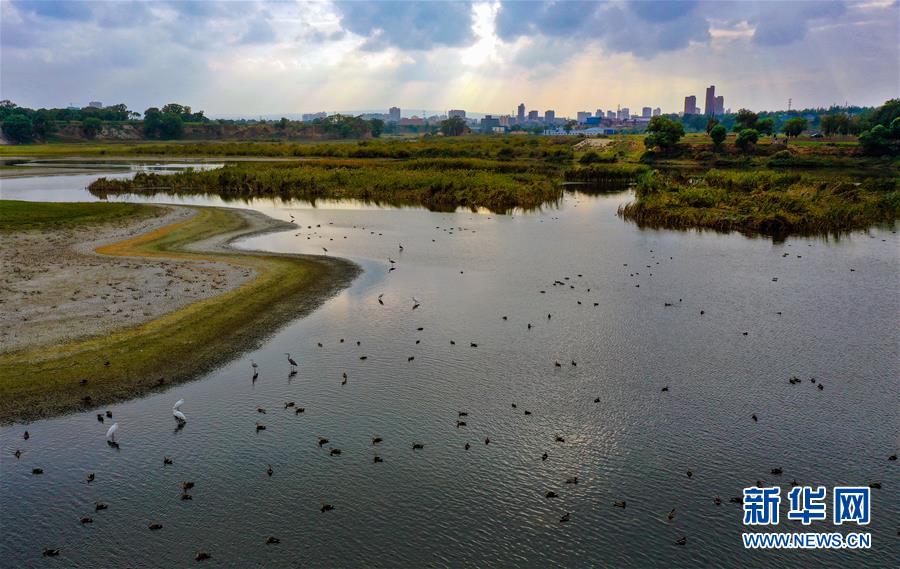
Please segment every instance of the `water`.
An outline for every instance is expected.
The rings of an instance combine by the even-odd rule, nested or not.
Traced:
[[[569,192],[558,209],[509,216],[371,207],[360,203],[256,201],[224,205],[253,208],[284,220],[294,214],[299,230],[246,239],[244,248],[344,256],[362,265],[364,274],[310,316],[280,329],[258,349],[235,360],[223,353],[221,369],[158,395],[110,407],[120,427],[121,450],[108,449],[94,411],[26,425],[0,430],[0,561],[3,567],[45,566],[42,547],[58,547],[65,567],[187,566],[201,548],[214,555],[207,566],[540,567],[889,567],[900,557],[898,463],[886,459],[898,450],[900,377],[898,366],[898,237],[893,228],[857,232],[837,240],[793,237],[781,243],[730,234],[643,230],[614,216],[629,194],[597,196]],[[785,488],[780,531],[870,531],[874,546],[868,551],[745,552],[740,543],[742,508],[727,501],[758,480]],[[807,528],[784,520],[790,480],[829,487],[880,481],[884,489],[873,491],[873,521],[867,528],[818,522]],[[3,180],[4,199],[95,200],[82,189],[95,175]],[[170,408],[181,397],[189,423],[175,432]],[[218,199],[157,196],[157,201],[223,205]],[[193,501],[180,501],[177,483],[194,480]],[[291,379],[284,351],[300,362],[300,373]],[[251,382],[250,357],[260,363],[260,379]],[[282,407],[287,400],[307,408],[302,416]],[[455,427],[459,410],[468,411],[467,427]],[[96,499],[109,503],[109,510],[93,513]],[[151,520],[165,525],[159,532],[146,529]],[[92,515],[94,524],[81,526],[81,515]],[[613,508],[614,500],[627,500],[627,509]],[[282,543],[264,545],[270,534]]]

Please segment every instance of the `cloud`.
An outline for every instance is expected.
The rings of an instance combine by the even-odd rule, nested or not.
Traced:
[[[710,39],[708,22],[696,9],[696,2],[675,0],[670,2],[656,1],[615,2],[503,2],[496,20],[497,35],[507,42],[523,37],[541,37],[595,44],[617,53],[630,53],[647,58],[662,52],[682,49],[694,42],[706,42]]]
[[[452,46],[457,47],[470,45],[475,39],[472,29],[472,12],[470,3],[457,1],[413,2],[393,1],[371,2],[346,2],[340,1],[333,4],[339,14],[342,28],[368,39],[362,48],[371,51],[392,47],[407,50],[427,50],[440,46]]]

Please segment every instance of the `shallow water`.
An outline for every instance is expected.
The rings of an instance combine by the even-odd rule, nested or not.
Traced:
[[[504,216],[371,207],[360,203],[256,201],[230,204],[297,221],[298,230],[245,239],[244,248],[344,256],[362,265],[364,274],[315,313],[276,332],[262,346],[236,358],[223,353],[221,368],[194,382],[112,408],[122,447],[109,449],[94,411],[26,425],[0,430],[0,566],[189,566],[197,549],[212,552],[211,566],[547,567],[889,567],[900,557],[898,463],[886,459],[898,450],[900,385],[897,287],[900,275],[896,227],[855,233],[837,240],[792,237],[781,244],[734,234],[641,230],[614,215],[629,194],[597,196],[569,192],[558,209]],[[727,500],[758,480],[784,488],[780,531],[855,531],[863,528],[818,521],[808,527],[784,520],[789,482],[829,486],[881,481],[884,489],[874,490],[871,551],[745,551],[740,544],[742,512]],[[97,175],[2,180],[4,199],[93,200],[82,188]],[[180,397],[189,423],[175,432],[170,407]],[[156,197],[156,201],[223,205],[219,199]],[[180,501],[177,483],[194,480],[193,501]],[[61,558],[50,563],[40,557],[44,546],[61,547]],[[300,372],[290,379],[285,351],[300,362]],[[260,379],[251,382],[250,357],[260,363]],[[307,408],[302,416],[282,407],[287,400]],[[468,411],[466,427],[455,427],[459,410]],[[96,499],[109,503],[109,510],[93,513]],[[165,525],[159,532],[146,529],[151,520]],[[82,527],[81,515],[92,515],[95,523]],[[612,507],[614,500],[627,500],[626,510]],[[270,534],[282,543],[264,545]],[[336,508],[321,514],[324,501]]]

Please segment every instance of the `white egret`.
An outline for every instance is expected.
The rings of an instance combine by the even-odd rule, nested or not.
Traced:
[[[180,411],[180,407],[184,404],[184,399],[179,399],[173,406],[172,410],[174,418],[180,425],[184,425],[186,422],[186,416]]]
[[[106,436],[107,442],[116,445],[115,434],[118,429],[118,423],[114,423],[108,430]]]

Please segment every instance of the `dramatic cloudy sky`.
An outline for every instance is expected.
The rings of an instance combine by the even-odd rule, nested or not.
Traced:
[[[432,2],[172,1],[168,2],[0,0],[0,96],[29,107],[82,105],[95,98],[109,104],[123,102],[138,110],[176,100],[215,115],[295,113],[322,110],[375,110],[398,104],[406,115],[414,109],[462,108],[482,112],[512,112],[517,104],[564,114],[601,108],[659,106],[665,111],[680,111],[685,95],[696,94],[702,106],[705,86],[714,83],[730,108],[783,109],[791,96],[795,107],[850,103],[873,105],[900,94],[900,10],[897,0],[822,1],[668,1]]]

